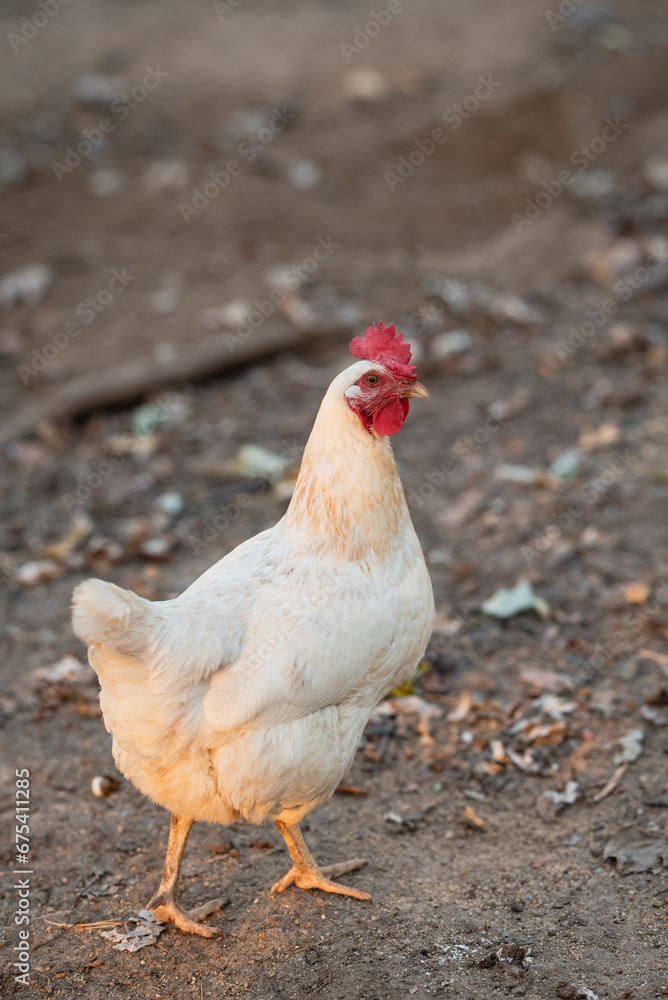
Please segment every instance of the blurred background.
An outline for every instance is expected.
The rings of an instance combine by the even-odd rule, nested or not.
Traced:
[[[331,379],[350,361],[347,343],[373,321],[394,322],[410,341],[431,401],[417,404],[393,447],[432,575],[438,615],[425,673],[413,683],[421,698],[461,712],[425,750],[412,727],[369,739],[355,780],[369,784],[366,819],[384,853],[403,855],[382,817],[406,788],[419,787],[427,804],[443,793],[414,855],[442,839],[472,801],[490,832],[485,844],[471,816],[455,835],[493,884],[520,816],[532,880],[546,852],[557,858],[550,878],[592,879],[605,838],[641,810],[647,836],[666,827],[668,798],[650,787],[664,772],[668,613],[666,372],[668,364],[668,20],[661,0],[392,1],[367,4],[257,0],[189,4],[163,1],[6,0],[0,11],[4,53],[0,70],[0,549],[5,732],[49,786],[47,862],[67,875],[65,815],[93,834],[86,863],[93,867],[106,841],[132,842],[138,822],[160,855],[161,814],[125,785],[122,816],[85,797],[91,773],[113,769],[91,682],[66,620],[72,586],[93,573],[157,600],[173,596],[236,544],[282,516],[318,405]],[[580,977],[606,996],[659,996],[630,992],[649,961],[616,923],[615,882],[599,880],[588,895],[592,926],[562,924],[558,939],[538,921],[545,985]],[[640,725],[646,742],[632,792],[604,798],[596,822],[565,800],[535,809],[536,797],[575,778],[588,804],[614,771],[619,739]],[[562,727],[517,746],[524,769],[489,745],[530,708],[542,725]],[[666,932],[648,874],[635,876],[637,922],[650,912],[646,948]],[[410,909],[407,873],[401,905],[419,932],[410,969],[434,952],[426,901]],[[456,966],[468,996],[495,996],[510,979]],[[478,920],[469,901],[451,925],[461,942]],[[567,691],[578,708],[545,707],[544,692]],[[71,783],[53,782],[53,759],[73,761]],[[339,980],[314,966],[302,971],[323,989]],[[322,809],[323,823],[352,805],[338,797]],[[630,949],[620,973],[605,938]],[[532,991],[516,954],[513,988]],[[49,907],[66,906],[67,889],[60,886]],[[490,940],[508,931],[492,921]]]

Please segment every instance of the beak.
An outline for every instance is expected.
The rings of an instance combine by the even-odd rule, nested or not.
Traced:
[[[408,383],[401,393],[401,398],[418,398],[425,399],[429,398],[429,393],[425,386],[419,382],[414,382]]]

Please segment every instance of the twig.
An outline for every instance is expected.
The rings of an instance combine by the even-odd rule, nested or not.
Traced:
[[[173,963],[176,963],[176,960],[173,954],[167,949],[163,945],[162,947],[157,940],[153,942],[153,946],[154,946],[161,950],[171,959]]]
[[[349,933],[352,933],[354,929],[351,929],[321,940],[312,942],[305,946],[296,949],[292,954],[296,954],[300,952],[308,950],[321,944],[328,943],[344,936]]]
[[[99,875],[95,875],[92,880],[82,887],[77,893],[75,897],[66,919],[67,927],[51,938],[47,938],[43,941],[33,946],[32,949],[34,951],[40,948],[44,945],[53,943],[66,934],[69,929],[75,925],[69,924],[73,913],[79,901],[87,890],[93,886],[98,879]]]
[[[62,928],[66,930],[71,929],[83,930],[86,929],[94,929],[117,926],[123,923],[123,919],[106,919],[84,923],[83,922],[71,923],[63,923],[52,921],[45,917],[44,921],[51,926]]]
[[[475,667],[482,668],[483,664],[475,650],[468,632],[464,632],[461,637],[462,644],[466,649]]]
[[[624,774],[628,766],[628,762],[625,762],[616,769],[612,776],[597,795],[593,797],[593,802],[596,803],[604,799],[613,792]]]
[[[638,652],[636,659],[638,660],[643,659],[648,659],[660,665],[663,669],[664,673],[668,674],[668,656],[659,652],[649,649],[643,649]]]
[[[296,954],[303,951],[309,950],[322,944],[327,943],[340,938],[348,934],[353,933],[357,930],[359,926],[363,926],[369,921],[363,921],[358,927],[354,927],[327,938],[322,939],[318,941],[314,941],[305,946],[296,949],[290,954]],[[290,957],[289,955],[285,957]]]
[[[282,326],[271,330],[257,331],[232,351],[221,335],[208,337],[189,352],[161,361],[151,357],[95,371],[73,378],[61,386],[52,389],[42,388],[39,394],[32,394],[14,416],[4,420],[0,433],[0,443],[30,432],[42,422],[73,416],[103,407],[128,403],[169,385],[218,374],[274,354],[341,334],[344,329],[298,330],[293,327]]]

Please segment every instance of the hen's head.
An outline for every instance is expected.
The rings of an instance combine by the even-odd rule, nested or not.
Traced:
[[[403,342],[402,333],[396,334],[394,323],[387,327],[381,322],[368,328],[364,337],[355,337],[350,345],[351,354],[367,362],[359,376],[344,394],[349,406],[358,416],[367,431],[375,430],[378,434],[388,436],[396,434],[401,427],[409,411],[409,398],[428,398],[428,392],[414,373],[415,366],[410,364],[411,354],[410,345]]]

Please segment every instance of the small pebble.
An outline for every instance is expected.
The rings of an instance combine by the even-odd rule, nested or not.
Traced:
[[[0,279],[0,306],[8,308],[20,303],[31,306],[40,303],[53,283],[53,274],[50,268],[44,264],[31,264],[8,273]]]
[[[184,163],[180,161],[156,161],[146,168],[142,176],[143,183],[152,191],[165,191],[178,190],[187,186],[190,181],[190,172]]]
[[[321,168],[311,160],[304,159],[290,165],[287,170],[287,176],[288,180],[292,186],[299,190],[310,190],[314,188],[321,182],[323,175]]]
[[[82,104],[97,105],[107,108],[110,103],[122,95],[125,88],[125,81],[122,76],[99,73],[83,73],[76,78],[70,88],[72,93]]]
[[[120,786],[119,780],[107,775],[96,775],[91,782],[91,790],[94,796],[100,798],[107,797],[117,791]]]
[[[154,506],[164,513],[170,516],[177,516],[183,510],[184,504],[183,496],[173,491],[168,491],[157,498],[154,503]]]
[[[124,186],[122,174],[117,170],[113,168],[99,168],[91,172],[87,178],[87,186],[88,190],[93,196],[101,199],[113,197],[121,192]]]
[[[431,342],[430,349],[432,356],[437,360],[442,360],[449,357],[463,353],[470,349],[473,343],[471,336],[466,330],[457,330],[449,332],[443,333],[435,337]]]
[[[390,94],[391,88],[388,79],[378,71],[371,69],[357,69],[347,74],[344,80],[343,88],[345,96],[354,100],[373,102],[382,100]]]

